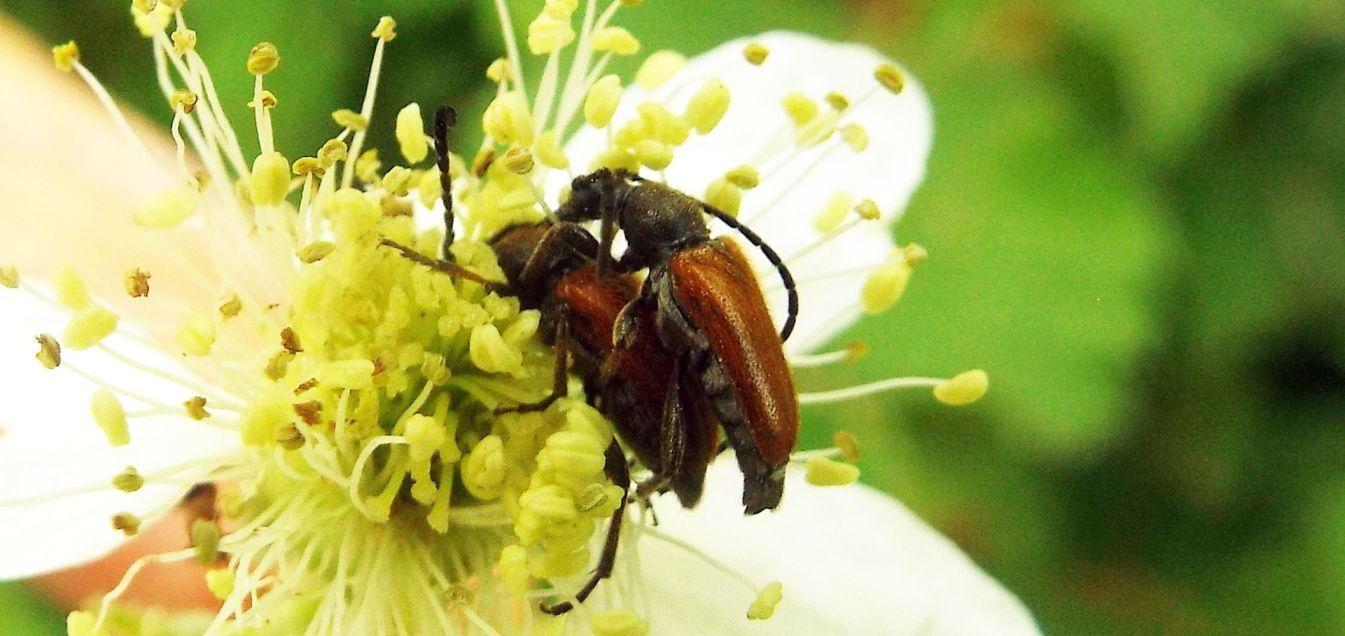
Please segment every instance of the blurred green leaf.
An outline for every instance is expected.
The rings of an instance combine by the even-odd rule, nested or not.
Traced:
[[[66,633],[63,615],[45,603],[20,584],[11,583],[0,583],[0,634],[7,634],[29,636],[61,636]]]

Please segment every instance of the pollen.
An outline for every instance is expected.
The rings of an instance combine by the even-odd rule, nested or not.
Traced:
[[[114,476],[111,483],[118,490],[129,493],[138,491],[145,483],[144,479],[134,467],[128,466],[120,473]]]
[[[554,17],[549,11],[545,10],[528,25],[527,46],[533,55],[544,55],[556,52],[573,42],[576,34],[570,24],[568,16],[561,18]]]
[[[78,45],[72,40],[52,48],[54,64],[59,70],[67,72],[73,71],[75,66],[79,61],[80,53]]]
[[[91,305],[76,313],[67,326],[61,339],[70,350],[82,350],[87,349],[97,344],[115,331],[120,319],[119,315],[107,309],[97,305]]]
[[[909,282],[912,271],[912,265],[900,250],[896,250],[891,258],[872,272],[861,290],[861,298],[866,312],[871,315],[881,313],[897,302],[903,294]]]
[[[215,568],[206,571],[205,576],[206,584],[207,588],[216,599],[222,601],[228,598],[232,592],[235,584],[235,577],[233,571],[227,568]]]
[[[291,172],[289,162],[281,153],[275,151],[259,155],[253,162],[250,182],[252,199],[255,204],[263,206],[272,206],[277,205],[284,200],[288,192]]]
[[[491,435],[482,439],[462,460],[461,468],[462,484],[476,498],[486,501],[498,499],[503,489],[506,473],[503,441],[499,436]]]
[[[428,146],[424,130],[421,110],[418,104],[413,102],[404,107],[398,114],[396,120],[395,135],[403,155],[410,164],[420,163],[428,154]]]
[[[91,411],[95,422],[103,432],[109,444],[113,446],[122,446],[128,444],[130,439],[126,413],[120,401],[114,393],[107,389],[100,389],[92,396]]]
[[[858,480],[860,471],[858,467],[852,464],[840,462],[824,457],[813,457],[806,462],[806,478],[809,483],[816,486],[841,486],[851,484]]]
[[[665,143],[655,140],[643,140],[635,144],[634,151],[637,160],[643,165],[655,171],[664,170],[673,161],[673,149]]]
[[[17,267],[12,265],[0,266],[0,285],[12,289],[18,288],[20,283],[20,276]]]
[[[487,67],[486,74],[487,78],[492,82],[496,84],[502,84],[511,79],[511,73],[508,61],[502,58],[497,58]]]
[[[747,618],[751,620],[767,620],[773,615],[777,606],[782,601],[782,584],[778,582],[771,582],[762,588],[757,597],[748,609]]]
[[[522,94],[516,91],[511,91],[497,97],[487,108],[483,118],[483,126],[486,132],[500,142],[506,144],[512,144],[525,147],[531,146],[534,139],[535,131],[533,120],[527,104]]]
[[[396,21],[392,18],[388,16],[382,16],[379,20],[375,28],[371,33],[371,37],[378,39],[384,42],[391,42],[397,35],[395,31],[396,25]]]
[[[269,42],[261,42],[253,47],[249,53],[246,65],[247,71],[254,76],[263,76],[272,72],[278,67],[280,59],[278,51],[275,45]]]
[[[170,36],[175,54],[180,57],[187,52],[195,49],[197,44],[198,38],[196,32],[190,29],[182,28],[177,28]]]
[[[591,628],[594,636],[644,636],[650,633],[650,624],[633,611],[623,609],[607,611],[594,615],[591,621]]]
[[[595,51],[612,53],[623,56],[634,55],[640,51],[640,43],[628,30],[618,27],[607,27],[597,31],[592,35],[591,46]]]
[[[682,54],[669,50],[660,50],[647,57],[638,70],[635,77],[635,84],[647,90],[653,90],[670,78],[686,64],[686,58]]]
[[[875,69],[874,76],[877,81],[886,89],[893,94],[899,94],[903,91],[905,84],[905,77],[901,70],[891,64],[881,64]]]
[[[218,524],[214,520],[197,518],[191,522],[188,533],[191,545],[195,552],[197,562],[204,566],[214,564],[220,557],[220,543],[222,536],[222,532]]]
[[[277,106],[278,100],[272,91],[263,89],[260,93],[260,104],[265,109],[272,109]],[[246,106],[250,109],[255,109],[258,103],[256,98],[248,101]]]
[[[844,126],[840,129],[842,140],[855,152],[863,152],[868,148],[870,141],[867,130],[861,125],[857,123],[852,123]]]
[[[150,291],[149,279],[151,278],[151,274],[139,268],[134,268],[125,275],[123,279],[124,289],[129,296],[135,298],[139,298],[148,296]]]
[[[732,216],[736,216],[741,206],[742,194],[741,188],[726,178],[717,178],[708,185],[704,202]]]
[[[750,42],[744,47],[743,54],[747,62],[755,66],[760,66],[767,60],[769,53],[769,48],[758,42]]]
[[[102,636],[103,632],[94,630],[98,620],[96,615],[92,613],[84,611],[73,611],[68,614],[66,620],[67,636]]]
[[[835,433],[833,442],[844,460],[851,463],[855,463],[859,461],[860,457],[860,442],[857,436],[853,433],[844,430],[840,430]]]
[[[57,273],[54,282],[54,290],[58,301],[63,305],[72,310],[79,311],[89,306],[91,300],[84,282],[75,269],[67,265],[60,268]]]
[[[838,192],[831,197],[822,212],[814,219],[814,228],[821,233],[830,232],[837,228],[854,207],[854,198],[846,192]]]
[[[732,169],[725,174],[724,178],[731,183],[744,190],[749,190],[757,187],[760,183],[760,174],[754,167],[743,165]]]
[[[35,357],[46,369],[56,369],[61,363],[61,346],[57,340],[52,336],[48,334],[41,334],[35,337],[39,345],[39,349]]]
[[[722,119],[730,104],[730,94],[728,88],[722,81],[713,78],[706,81],[689,102],[685,114],[686,121],[695,129],[698,134],[705,135],[712,131]]]
[[[112,528],[121,532],[128,537],[138,534],[141,524],[140,518],[133,514],[124,512],[116,514],[112,517],[111,524]]]
[[[782,98],[781,104],[793,122],[796,127],[802,127],[813,121],[818,115],[820,111],[818,104],[813,100],[800,92],[790,92]]]
[[[332,117],[333,121],[344,128],[357,132],[367,130],[369,122],[367,118],[352,110],[343,108],[332,112]]]
[[[180,88],[175,90],[169,100],[170,108],[178,112],[185,114],[191,114],[194,110],[199,99],[196,93],[184,88]]]
[[[538,160],[544,165],[550,168],[563,170],[569,167],[570,163],[560,144],[558,136],[554,130],[546,130],[537,139],[534,151]]]
[[[209,355],[217,336],[216,328],[211,316],[204,313],[195,313],[185,320],[175,332],[174,339],[181,349],[190,355],[200,357]]]
[[[620,102],[623,93],[623,89],[619,77],[615,75],[605,75],[597,81],[589,91],[584,104],[584,115],[588,124],[596,128],[603,128],[608,125]]]
[[[160,229],[173,227],[190,217],[198,208],[200,201],[200,195],[196,188],[186,185],[159,193],[144,206],[132,213],[131,219],[137,226]]]
[[[182,403],[188,416],[193,420],[200,421],[211,417],[211,413],[206,410],[207,398],[200,396],[195,396]]]
[[[526,175],[531,173],[535,167],[535,162],[533,153],[524,148],[512,147],[507,151],[500,161],[504,168],[517,175]]]
[[[959,374],[950,379],[940,383],[934,387],[933,392],[936,399],[945,404],[952,406],[964,406],[978,401],[988,391],[988,375],[984,370],[974,369]]]

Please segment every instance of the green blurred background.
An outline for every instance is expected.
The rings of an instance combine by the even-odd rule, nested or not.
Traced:
[[[856,326],[843,340],[867,339],[876,354],[846,368],[801,376],[804,388],[835,387],[893,374],[949,374],[977,365],[990,371],[994,388],[984,401],[964,409],[941,408],[924,394],[891,395],[807,411],[804,446],[825,445],[842,422],[865,440],[865,480],[896,495],[951,537],[1030,606],[1046,632],[1056,634],[1215,633],[1345,634],[1345,200],[1345,3],[1328,0],[784,0],[738,4],[714,0],[651,0],[619,17],[646,45],[695,53],[735,36],[778,27],[867,42],[906,64],[927,85],[938,124],[928,180],[899,228],[903,240],[920,241],[932,254],[896,310]],[[371,48],[368,32],[380,14],[398,17],[400,37],[391,49],[379,98],[384,114],[409,101],[457,104],[478,113],[491,93],[481,74],[501,46],[494,16],[484,0],[402,0],[369,2],[199,0],[187,10],[225,95],[250,93],[242,56],[260,39],[276,41],[287,62],[267,82],[281,100],[275,115],[280,148],[315,149],[332,130],[328,112],[360,103]],[[119,0],[0,0],[0,7],[49,42],[79,39],[85,61],[120,98],[166,123],[170,115],[152,84],[150,57]],[[63,634],[62,617],[13,584],[0,587],[0,634]],[[391,149],[391,116],[375,123],[374,144]],[[517,24],[526,24],[537,5],[517,2]]]

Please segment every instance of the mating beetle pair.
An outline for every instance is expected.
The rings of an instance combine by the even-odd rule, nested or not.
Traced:
[[[781,499],[785,468],[799,432],[799,405],[782,347],[797,316],[797,296],[790,273],[776,253],[757,236],[728,215],[684,193],[624,171],[603,169],[574,179],[569,199],[556,210],[555,221],[510,226],[489,241],[508,282],[503,292],[518,296],[522,307],[541,311],[543,332],[557,352],[553,393],[541,402],[508,408],[517,411],[541,410],[565,393],[571,364],[584,385],[588,400],[613,423],[619,436],[654,476],[637,487],[639,497],[671,488],[685,508],[696,505],[702,493],[707,466],[721,450],[717,424],[723,428],[744,476],[743,504],[748,515],[776,507]],[[712,214],[740,232],[770,259],[784,281],[790,303],[784,329],[777,334],[751,267],[736,243],[711,237],[703,215]],[[434,140],[443,189],[446,229],[444,257],[452,240],[452,198],[445,136],[455,117],[451,108],[441,107],[436,114]],[[575,596],[581,603],[613,569],[625,499],[612,518],[605,547],[593,577]],[[626,489],[631,479],[625,453],[614,441],[607,453],[606,476]],[[452,274],[483,282],[479,276],[449,262],[431,260],[387,242],[412,258]],[[624,231],[628,247],[618,260],[610,255],[616,230]],[[542,606],[545,612],[557,614],[573,609],[570,602]],[[600,220],[598,239],[580,223]],[[647,269],[643,284],[635,274]]]

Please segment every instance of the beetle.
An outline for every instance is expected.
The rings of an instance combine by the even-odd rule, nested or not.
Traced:
[[[679,366],[653,329],[656,323],[650,307],[633,320],[621,350],[615,350],[612,335],[619,318],[639,297],[640,282],[633,274],[599,274],[599,242],[583,227],[574,223],[525,223],[506,227],[488,241],[508,282],[502,286],[450,261],[452,206],[446,137],[455,115],[447,106],[436,113],[434,139],[444,199],[446,232],[443,260],[430,258],[390,240],[381,241],[413,261],[518,297],[523,308],[541,310],[543,338],[557,350],[552,392],[542,401],[497,409],[497,413],[541,411],[566,393],[571,366],[584,385],[587,399],[614,424],[617,434],[654,476],[637,487],[637,496],[644,498],[656,491],[671,489],[685,508],[694,507],[701,497],[708,465],[721,448],[711,400],[690,368]],[[575,597],[581,603],[613,570],[626,501],[625,496],[610,521],[606,542],[595,573]],[[612,482],[628,490],[631,480],[626,456],[615,440],[606,452],[605,473]],[[559,614],[571,610],[572,602],[541,606],[546,613]]]
[[[744,478],[743,504],[747,515],[777,507],[782,495],[785,468],[796,441],[800,423],[798,397],[782,347],[796,320],[798,301],[793,278],[783,261],[760,237],[723,211],[675,189],[622,170],[603,169],[573,179],[570,197],[555,213],[562,223],[601,221],[597,271],[599,276],[612,267],[618,276],[648,268],[648,274],[639,296],[623,311],[613,331],[618,354],[632,347],[651,319],[661,342],[676,355],[675,368],[689,368],[697,375],[734,450]],[[777,334],[755,275],[739,246],[727,238],[710,238],[705,214],[719,218],[759,249],[779,272],[788,295],[788,317]],[[624,233],[628,247],[614,263],[610,251],[617,229]]]

